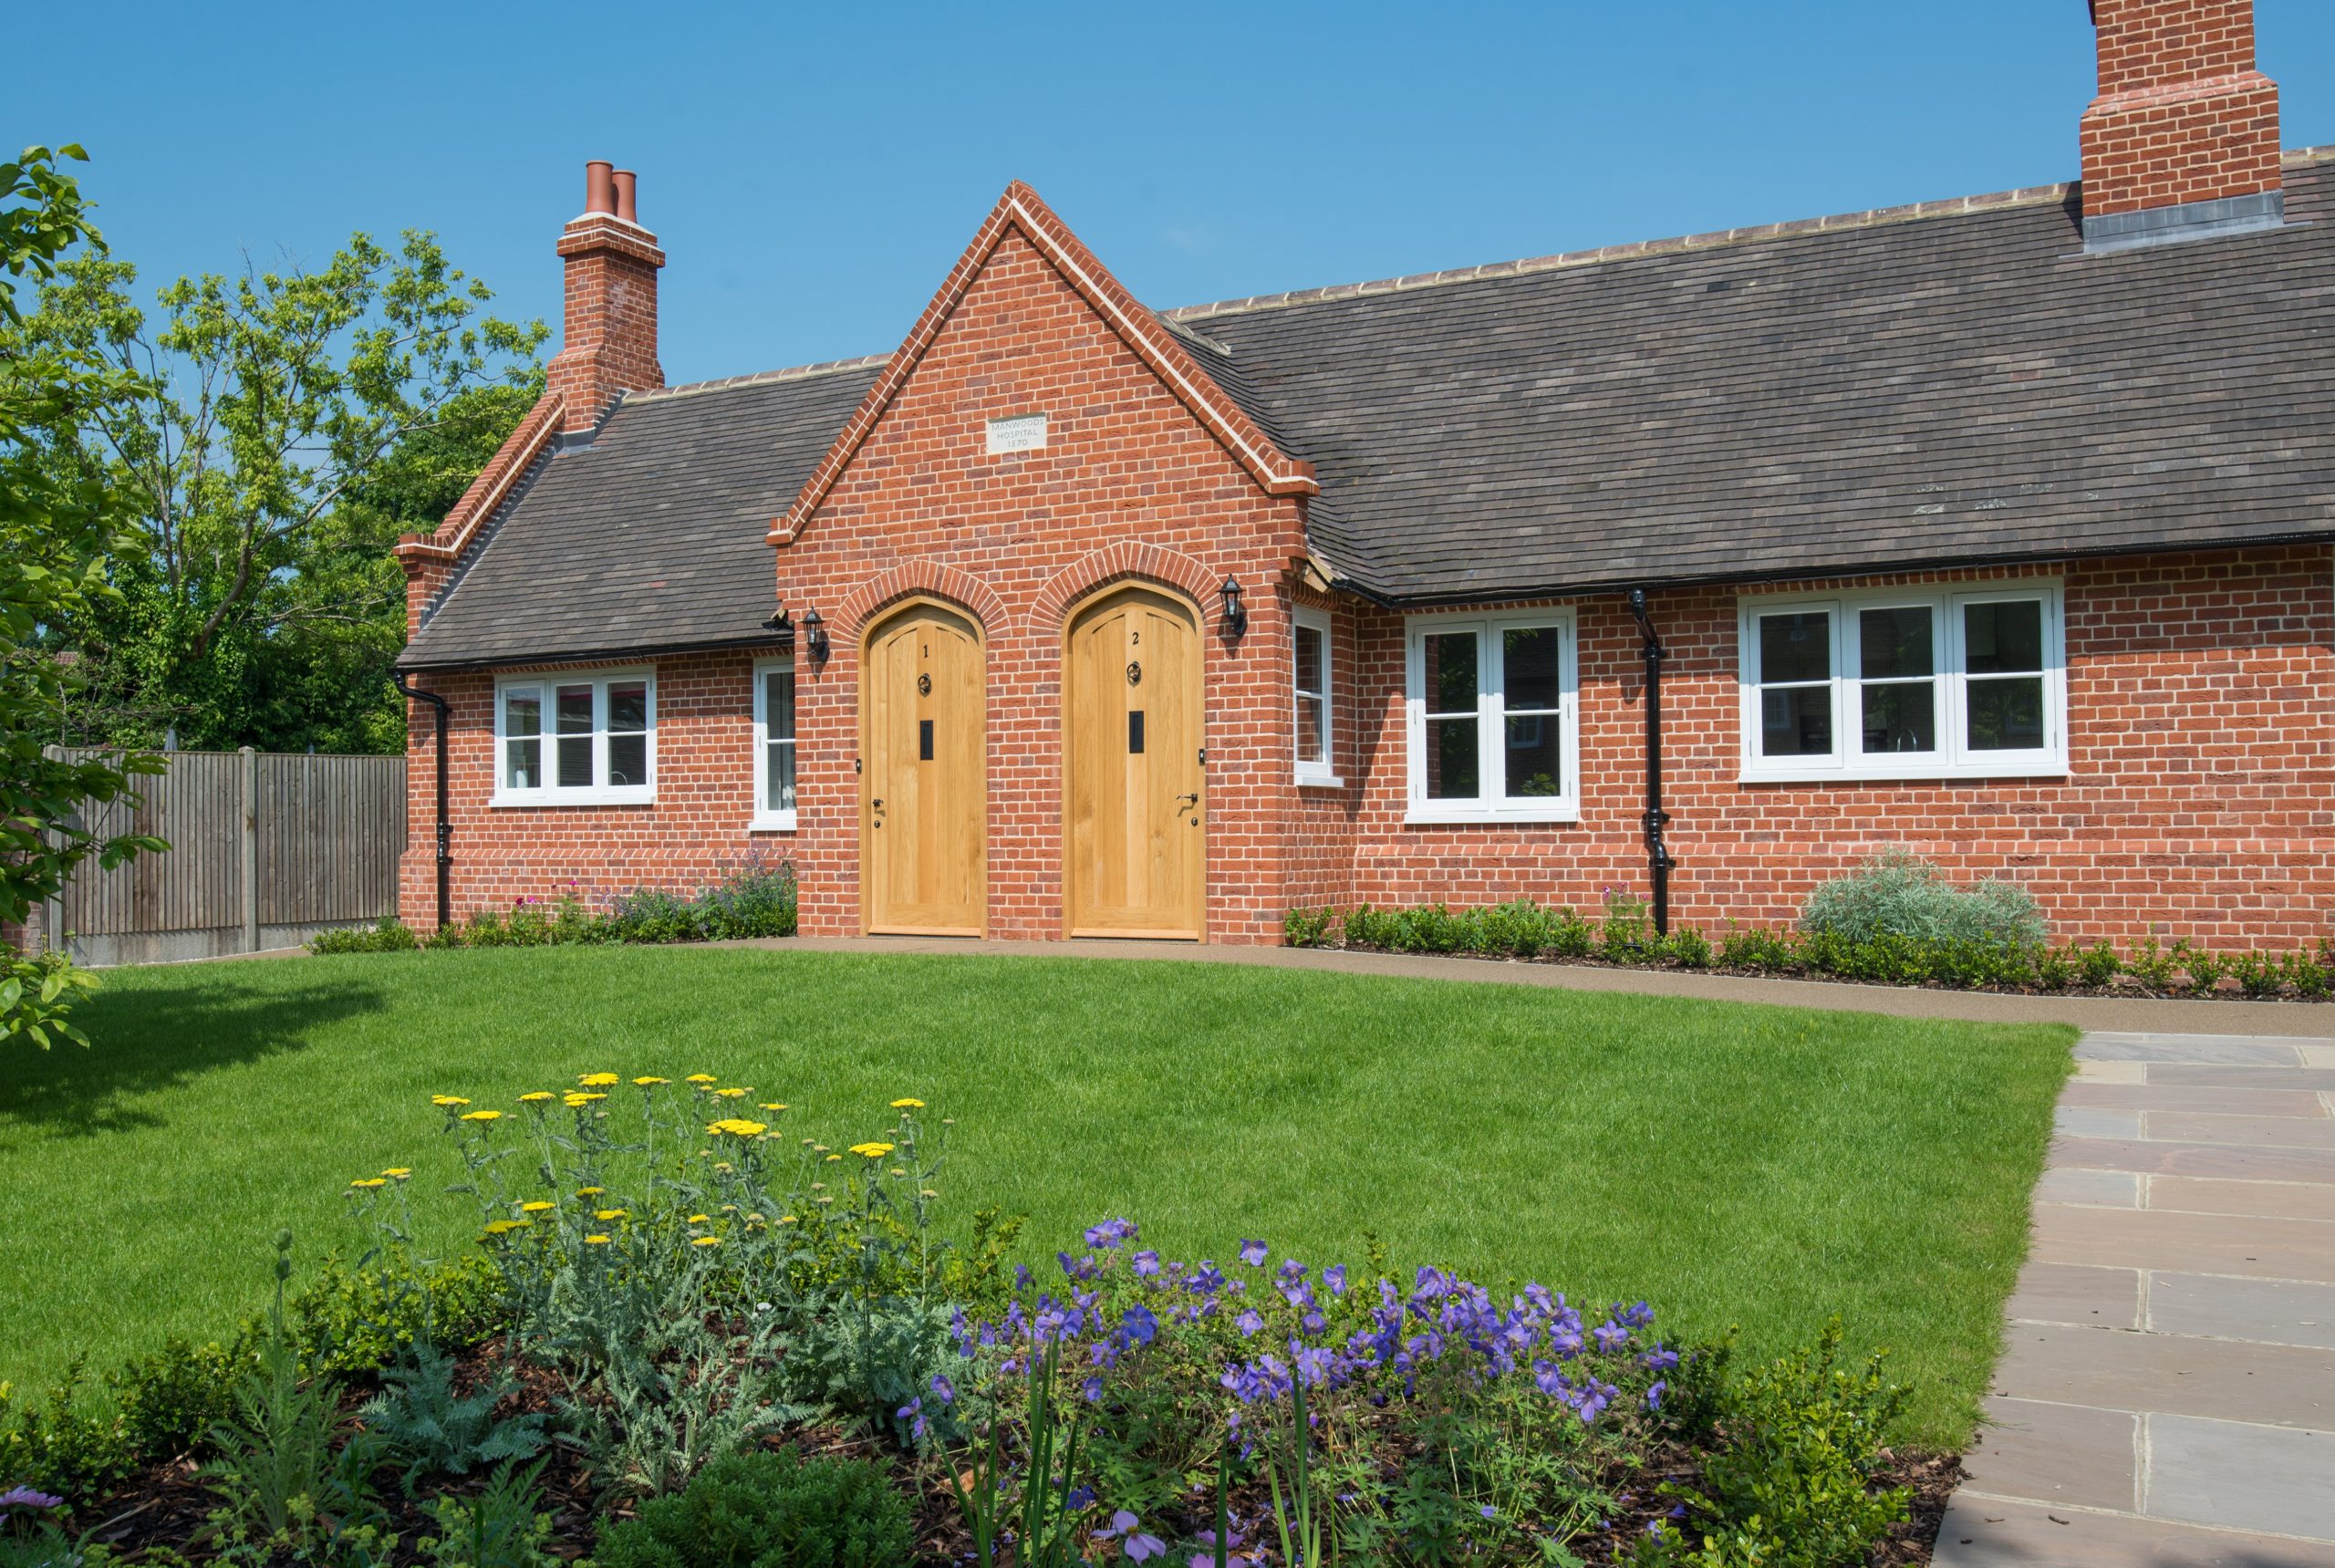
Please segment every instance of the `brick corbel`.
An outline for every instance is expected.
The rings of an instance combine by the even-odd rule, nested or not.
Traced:
[[[835,638],[845,642],[856,642],[865,627],[888,607],[910,597],[930,596],[957,605],[980,625],[986,637],[994,638],[1005,631],[1008,616],[1002,599],[985,582],[956,567],[918,558],[894,566],[848,593],[829,618]]]
[[[1006,233],[1018,233],[1058,271],[1269,495],[1304,496],[1320,493],[1313,465],[1288,457],[1236,404],[1149,310],[1139,304],[1026,183],[1010,184],[914,327],[785,513],[773,523],[767,542],[782,546],[797,538],[913,373]]]

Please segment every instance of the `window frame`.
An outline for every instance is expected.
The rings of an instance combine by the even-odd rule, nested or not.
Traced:
[[[1576,613],[1571,606],[1527,611],[1462,612],[1406,617],[1406,822],[1410,824],[1570,823],[1581,820],[1582,760],[1579,734],[1579,670]],[[1505,739],[1507,724],[1504,632],[1534,628],[1551,628],[1559,633],[1559,698],[1553,715],[1559,724],[1560,792],[1552,796],[1510,796],[1506,794]],[[1486,792],[1472,800],[1432,799],[1426,793],[1427,722],[1424,658],[1427,637],[1472,630],[1478,637],[1476,710],[1479,781]],[[1535,709],[1524,715],[1551,716],[1549,711]]]
[[[554,670],[496,675],[493,698],[493,790],[488,804],[492,808],[653,805],[659,775],[658,682],[653,666],[581,670]],[[646,694],[646,727],[644,733],[649,783],[641,785],[608,785],[608,687],[633,681],[644,683]],[[566,787],[557,784],[556,691],[559,687],[588,685],[593,692],[592,785]],[[521,790],[508,785],[508,746],[512,741],[524,739],[506,731],[507,694],[531,687],[538,693],[539,784]]]
[[[1972,584],[1918,585],[1820,593],[1747,595],[1738,598],[1739,783],[1777,783],[2040,777],[2069,774],[2063,581],[2056,576]],[[1997,678],[1967,674],[1964,612],[1972,604],[2030,602],[2040,606],[2044,746],[2019,750],[1973,750],[1967,742],[1967,699],[1970,683]],[[1863,750],[1863,646],[1856,617],[1867,609],[1928,607],[1933,629],[1935,752],[1868,753]],[[1828,756],[1763,756],[1759,619],[1764,616],[1818,610],[1829,613],[1832,751]],[[1875,685],[1909,684],[1901,678],[1875,677]]]
[[[1343,787],[1344,782],[1336,769],[1335,680],[1333,618],[1323,610],[1300,605],[1292,613],[1291,681],[1292,729],[1292,763],[1294,781],[1302,787]],[[1317,760],[1308,762],[1298,755],[1298,741],[1302,730],[1302,711],[1298,703],[1302,690],[1296,684],[1297,634],[1301,630],[1313,630],[1321,639],[1321,754]]]
[[[795,674],[794,660],[791,655],[758,659],[752,665],[752,813],[747,827],[750,832],[796,832],[798,822],[798,809],[773,809],[767,806],[770,739],[767,707],[767,676],[777,673]],[[800,739],[800,681],[795,691],[795,733],[783,742],[794,748],[798,805],[801,784]]]

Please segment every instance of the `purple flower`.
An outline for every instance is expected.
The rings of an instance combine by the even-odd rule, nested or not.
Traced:
[[[1147,1307],[1139,1303],[1129,1308],[1122,1323],[1120,1332],[1131,1345],[1148,1345],[1157,1336],[1158,1326],[1157,1316]]]
[[[1136,1237],[1138,1228],[1134,1221],[1123,1218],[1106,1220],[1084,1231],[1084,1239],[1089,1248],[1115,1249]]]
[[[1253,1267],[1261,1266],[1268,1254],[1267,1245],[1262,1241],[1244,1239],[1240,1248],[1239,1256],[1243,1262]]]
[[[1628,1341],[1631,1330],[1611,1321],[1594,1326],[1591,1333],[1600,1351],[1609,1353],[1616,1351]]]
[[[64,1500],[61,1496],[43,1493],[27,1486],[18,1485],[0,1493],[0,1509],[24,1509],[31,1511],[46,1511],[55,1509],[62,1505]]]
[[[1099,1270],[1099,1263],[1091,1256],[1074,1259],[1068,1252],[1057,1252],[1058,1260],[1064,1273],[1073,1279],[1083,1282],[1094,1279]]]
[[[1098,1373],[1088,1376],[1082,1386],[1082,1394],[1088,1403],[1099,1403],[1102,1397],[1103,1389],[1102,1379]]]
[[[921,1397],[918,1397],[896,1411],[897,1419],[910,1422],[910,1434],[912,1438],[920,1439],[926,1435],[928,1428],[927,1423],[921,1413]]]
[[[957,1396],[951,1381],[944,1375],[937,1374],[931,1378],[930,1388],[943,1407],[952,1406]]]
[[[1163,1555],[1167,1549],[1164,1542],[1156,1537],[1141,1532],[1138,1517],[1126,1509],[1114,1512],[1111,1527],[1107,1530],[1095,1532],[1095,1539],[1103,1541],[1123,1536],[1122,1545],[1127,1558],[1133,1562],[1141,1563],[1152,1557]]]
[[[1156,1251],[1146,1250],[1134,1254],[1131,1261],[1134,1272],[1139,1277],[1149,1278],[1158,1275],[1161,1271],[1161,1266]]]
[[[1342,1297],[1347,1288],[1348,1272],[1344,1264],[1328,1266],[1323,1271],[1322,1277],[1323,1282],[1334,1297]]]
[[[1033,1275],[1025,1263],[1016,1262],[1014,1271],[1017,1290],[1026,1291],[1031,1286]]]
[[[1486,1504],[1479,1507],[1479,1516],[1487,1520],[1497,1519],[1498,1511],[1494,1505]]]
[[[1095,1495],[1091,1487],[1082,1484],[1070,1490],[1065,1499],[1065,1506],[1073,1512],[1080,1511],[1092,1505]]]
[[[1235,1320],[1235,1325],[1244,1336],[1252,1336],[1263,1328],[1264,1321],[1258,1313],[1252,1309],[1242,1312]]]
[[[1666,1391],[1667,1385],[1666,1380],[1656,1382],[1648,1388],[1645,1397],[1646,1407],[1651,1411],[1660,1411],[1663,1394]]]

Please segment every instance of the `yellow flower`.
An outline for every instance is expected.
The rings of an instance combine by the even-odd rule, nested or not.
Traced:
[[[576,1196],[581,1197],[592,1197],[601,1195],[605,1189],[598,1186],[587,1186],[577,1189]]]
[[[498,1219],[488,1223],[484,1228],[488,1235],[500,1235],[530,1226],[533,1222],[527,1220]]]
[[[721,1088],[713,1092],[720,1097],[732,1098],[742,1098],[750,1092],[747,1088],[732,1086]]]
[[[767,1130],[764,1123],[738,1118],[725,1118],[708,1125],[708,1134],[752,1137],[760,1136]]]
[[[825,1153],[828,1151],[828,1146],[814,1142],[805,1138],[804,1142],[810,1145],[815,1153]]]
[[[730,1161],[717,1161],[713,1168],[716,1171],[726,1174],[733,1171],[734,1168]]]
[[[485,1123],[500,1119],[503,1113],[499,1110],[490,1109],[483,1109],[462,1114],[461,1119],[475,1122]]]
[[[553,1210],[556,1206],[553,1201],[537,1199],[524,1202],[519,1206],[524,1213],[539,1213]]]
[[[728,1213],[734,1213],[738,1211],[738,1206],[733,1203],[726,1203],[721,1206],[723,1212]]]
[[[636,1076],[633,1082],[637,1086],[648,1087],[667,1085],[671,1081],[663,1077],[650,1075]]]
[[[587,1234],[584,1239],[586,1244],[600,1245],[609,1244],[609,1237],[606,1234]]]
[[[607,1098],[604,1093],[576,1091],[571,1091],[565,1096],[565,1104],[572,1107],[579,1107]]]
[[[895,1177],[903,1177],[907,1174],[903,1168],[895,1167],[890,1168],[890,1174]]]
[[[901,1098],[891,1102],[892,1108],[906,1109],[917,1109],[925,1108],[925,1102],[915,1098]]]
[[[518,1097],[520,1101],[526,1103],[536,1103],[548,1101],[555,1097],[550,1091],[534,1091],[522,1094]]]
[[[790,1107],[784,1103],[763,1103],[760,1107],[767,1111],[779,1112],[784,1111]]]
[[[778,1223],[783,1224],[789,1224],[797,1222],[797,1217],[792,1214],[787,1214],[781,1217]]]
[[[710,1215],[700,1213],[688,1216],[687,1222],[690,1224],[702,1224],[711,1222]]]
[[[579,1075],[579,1083],[586,1088],[599,1088],[616,1085],[620,1080],[617,1074],[607,1072],[599,1072]]]
[[[715,1083],[719,1081],[716,1075],[709,1074],[694,1074],[688,1075],[686,1082],[701,1085]]]
[[[920,1189],[919,1197],[929,1199],[936,1199],[940,1196],[935,1189]]]
[[[822,1194],[814,1200],[818,1204],[832,1204],[834,1200],[831,1195]]]
[[[700,1247],[710,1247],[721,1245],[721,1238],[708,1235],[692,1238],[691,1245]]]
[[[618,1220],[628,1217],[628,1210],[620,1208],[598,1210],[595,1211],[595,1219],[604,1222]]]
[[[437,1095],[431,1096],[431,1103],[434,1106],[448,1107],[465,1106],[471,1103],[467,1098],[453,1096]]]
[[[386,1168],[382,1173],[384,1177],[400,1179],[403,1179],[410,1177],[411,1171],[410,1168]]]
[[[840,1162],[842,1157],[839,1155],[830,1154],[825,1157],[825,1162]]]
[[[357,1179],[349,1184],[352,1188],[366,1189],[376,1189],[386,1185],[385,1179],[380,1178]]]
[[[810,1184],[811,1189],[817,1190],[824,1189],[825,1183],[815,1181]]]
[[[851,1146],[850,1152],[872,1159],[877,1159],[893,1152],[896,1147],[893,1143],[868,1141]]]

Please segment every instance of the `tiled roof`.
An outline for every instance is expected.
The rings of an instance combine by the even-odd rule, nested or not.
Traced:
[[[1312,545],[1360,590],[1393,603],[1420,603],[2335,537],[2335,163],[2324,151],[2288,155],[2287,228],[2113,254],[2081,255],[2073,190],[2060,186],[1171,311],[1162,317],[1188,352],[1282,452],[1315,466]],[[409,668],[755,640],[774,576],[763,531],[794,497],[885,363],[873,358],[627,398],[589,450],[555,456],[503,509],[489,544],[406,654]]]

